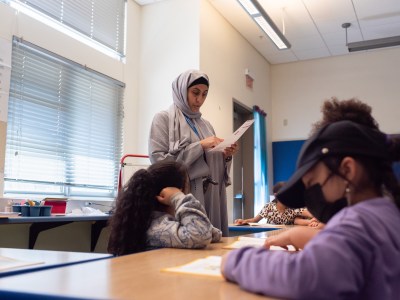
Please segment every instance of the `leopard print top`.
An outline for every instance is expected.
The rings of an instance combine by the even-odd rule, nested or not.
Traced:
[[[302,212],[306,209],[304,208],[293,209],[291,208],[286,208],[284,212],[280,212],[277,208],[277,204],[276,200],[271,202],[267,203],[262,209],[259,214],[261,216],[267,220],[267,223],[271,224],[280,225],[293,225],[294,223],[295,218],[301,216]]]

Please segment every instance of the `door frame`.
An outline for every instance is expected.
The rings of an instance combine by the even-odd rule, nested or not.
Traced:
[[[233,202],[232,206],[233,212],[233,220],[240,218],[252,218],[254,209],[254,126],[251,126],[238,141],[239,146],[239,150],[235,155],[233,161]],[[244,122],[253,118],[253,110],[236,99],[233,99],[233,119],[234,131],[238,129]]]

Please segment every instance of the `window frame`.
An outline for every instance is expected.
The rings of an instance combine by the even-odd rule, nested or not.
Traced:
[[[10,89],[9,106],[8,126],[7,130],[6,155],[4,175],[4,194],[8,196],[35,195],[57,196],[79,198],[102,198],[107,199],[115,197],[117,190],[119,163],[120,158],[122,154],[123,138],[123,100],[125,84],[110,77],[77,63],[21,39],[13,37],[13,53]],[[100,158],[105,157],[110,161],[109,157],[112,157],[112,165],[113,172],[112,179],[113,183],[111,189],[111,185],[94,185],[87,182],[72,182],[74,175],[66,175],[64,182],[51,182],[48,180],[27,180],[27,178],[16,178],[16,176],[10,176],[10,163],[13,158],[13,150],[16,146],[10,147],[10,139],[16,138],[14,121],[13,110],[13,106],[18,101],[24,101],[16,97],[29,97],[26,95],[21,95],[16,91],[15,74],[17,71],[16,63],[14,57],[16,44],[23,48],[23,51],[31,51],[39,54],[41,58],[45,57],[52,61],[54,65],[60,64],[60,68],[64,68],[68,66],[76,72],[81,71],[87,77],[97,84],[100,90],[98,91],[93,89],[94,83],[91,87],[91,91],[93,99],[99,99],[103,86],[107,81],[115,90],[110,90],[118,95],[117,103],[112,102],[109,106],[113,106],[112,110],[114,115],[106,117],[100,117],[101,122],[105,122],[107,118],[110,118],[111,122],[115,122],[113,129],[116,133],[109,132],[107,136],[114,138],[113,143],[106,142],[111,152],[106,154],[102,147],[94,148],[98,154]],[[33,190],[29,191],[17,189],[11,190],[12,184],[22,186],[32,183],[37,190]],[[71,162],[67,160],[71,158],[67,154],[64,160],[67,169],[79,168],[79,165],[74,166],[70,166]],[[59,187],[59,189],[46,192],[46,189],[40,189],[43,183],[48,187]],[[103,100],[94,104],[92,110],[96,113],[97,106],[103,105]],[[40,100],[44,103],[47,99],[44,98],[48,96],[44,90],[43,99],[40,99],[40,92],[38,99],[34,99],[36,102]],[[26,150],[28,148],[39,152],[43,149],[36,149],[37,145],[33,145],[32,148],[20,146]],[[73,141],[68,145],[73,149],[71,153],[76,156],[74,151],[79,151],[74,148]],[[74,121],[68,121],[64,123],[74,127]],[[108,113],[108,107],[100,108],[104,112]],[[67,93],[62,100],[68,100],[68,90]],[[86,156],[83,158],[89,161],[94,159]],[[63,112],[57,111],[57,117],[61,116]],[[96,123],[94,120],[91,128],[95,127]],[[24,82],[28,80],[25,73]],[[97,193],[90,190],[96,188]],[[44,124],[42,129],[48,129]],[[74,82],[75,86],[80,83]],[[78,107],[83,103],[78,103]],[[45,158],[46,151],[43,152]],[[81,189],[81,193],[76,191]],[[65,105],[61,102],[60,106]],[[55,90],[60,87],[54,87]],[[90,137],[89,133],[85,134]],[[74,118],[73,114],[70,118]],[[33,127],[35,122],[31,124]],[[100,136],[104,136],[102,132]]]

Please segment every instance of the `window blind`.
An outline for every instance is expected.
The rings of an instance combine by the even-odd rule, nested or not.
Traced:
[[[120,157],[122,153],[122,129],[124,84],[38,47],[30,43],[14,38],[13,42],[11,80],[9,98],[5,170],[5,194],[27,193],[32,194],[58,194],[66,196],[84,196],[113,197],[116,190]]]
[[[9,2],[21,3],[44,14],[52,19],[65,25],[73,29],[87,37],[108,47],[119,53],[121,57],[124,56],[124,42],[125,20],[125,4],[126,0],[87,0],[83,1],[69,0],[9,0]]]

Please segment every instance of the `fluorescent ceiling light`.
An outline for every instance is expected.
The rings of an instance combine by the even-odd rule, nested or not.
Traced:
[[[257,0],[237,0],[240,4],[253,19],[258,25],[268,36],[275,44],[280,50],[289,49],[291,45],[262,7]]]
[[[348,49],[349,52],[353,52],[358,51],[367,50],[386,47],[399,46],[400,44],[400,36],[395,36],[393,37],[383,38],[371,40],[347,43]]]
[[[369,50],[379,48],[398,46],[400,45],[400,36],[396,36],[384,38],[370,40],[355,42],[348,43],[348,28],[352,27],[351,26],[351,23],[343,23],[341,27],[345,29],[346,37],[346,46],[348,47],[348,51],[351,52]]]

